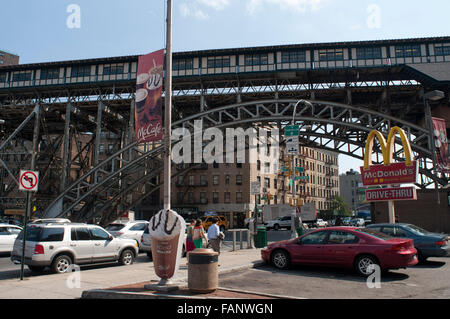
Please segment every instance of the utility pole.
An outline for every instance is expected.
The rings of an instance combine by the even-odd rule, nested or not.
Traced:
[[[164,210],[166,211],[171,209],[171,161],[172,163],[171,154],[171,128],[172,88],[172,0],[167,0],[167,26],[166,33],[167,31],[166,40],[166,68],[165,91],[165,133],[164,137],[165,141],[164,174]]]

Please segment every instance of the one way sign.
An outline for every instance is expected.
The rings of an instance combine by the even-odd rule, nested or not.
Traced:
[[[35,171],[21,170],[20,172],[20,176],[19,180],[20,184],[19,186],[19,190],[24,191],[31,191],[36,192],[38,191],[39,173],[40,172]]]

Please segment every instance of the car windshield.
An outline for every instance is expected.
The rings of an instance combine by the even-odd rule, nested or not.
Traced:
[[[425,235],[429,234],[429,231],[423,229],[414,225],[406,225],[406,228],[415,234],[420,235]]]
[[[382,240],[389,240],[394,238],[392,237],[387,235],[369,228],[365,228],[363,229],[355,229],[355,231],[359,232],[364,233]]]
[[[125,225],[121,224],[111,224],[106,227],[106,230],[111,232],[112,231],[119,231],[125,227]]]

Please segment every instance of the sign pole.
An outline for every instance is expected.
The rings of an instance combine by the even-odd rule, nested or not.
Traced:
[[[29,211],[30,195],[30,191],[26,192],[26,206],[24,218],[23,238],[22,254],[21,259],[21,263],[20,280],[22,281],[24,277],[24,270],[25,252],[26,244],[27,230]]]
[[[164,208],[166,211],[171,209],[171,134],[171,127],[172,121],[171,117],[172,97],[172,0],[167,0],[167,17],[166,62],[165,98],[165,140],[164,177]]]

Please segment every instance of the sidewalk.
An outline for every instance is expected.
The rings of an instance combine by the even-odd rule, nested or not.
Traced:
[[[154,271],[153,262],[146,263],[136,263],[130,266],[119,266],[114,264],[101,266],[88,266],[82,267],[81,272],[77,273],[57,274],[47,274],[28,277],[22,282],[17,279],[4,280],[0,281],[0,299],[67,299],[80,298],[84,292],[89,291],[136,284],[153,281],[160,281]],[[219,275],[253,267],[264,264],[261,258],[260,249],[246,249],[234,251],[224,250],[219,257]],[[180,269],[177,274],[173,279],[174,282],[185,283],[187,286],[187,271],[186,258],[182,258]],[[77,284],[78,274],[79,276],[78,286]],[[85,296],[89,295],[85,292]]]

